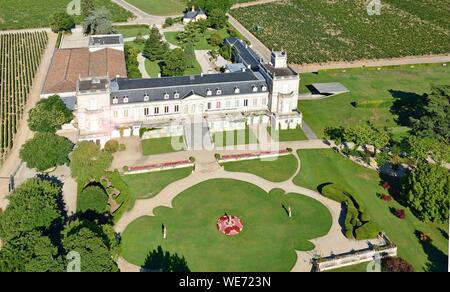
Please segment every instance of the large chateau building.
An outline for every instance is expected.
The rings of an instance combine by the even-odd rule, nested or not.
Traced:
[[[103,72],[104,74],[91,74],[85,73],[77,79],[76,89],[67,89],[67,93],[46,91],[43,95],[60,94],[74,110],[76,118],[73,124],[77,132],[77,140],[90,140],[102,145],[112,138],[131,136],[138,136],[142,128],[149,129],[145,137],[185,136],[186,143],[190,144],[189,132],[193,123],[200,123],[204,131],[211,132],[241,129],[253,124],[267,124],[278,129],[296,128],[302,124],[302,115],[297,111],[298,94],[300,78],[287,64],[287,55],[285,51],[273,52],[269,63],[265,64],[243,41],[235,38],[226,39],[226,43],[233,49],[235,63],[228,66],[223,73],[198,75],[194,76],[164,77],[144,79],[130,79],[123,76],[122,59],[108,70],[108,56],[112,55],[110,49],[120,51],[120,47],[109,36],[107,41],[103,42],[100,37],[93,37],[95,46],[90,48],[90,63],[98,63],[92,59],[93,54],[98,54],[103,57],[102,65],[93,66],[97,70],[85,69],[91,72]],[[70,65],[70,57],[62,60]],[[65,67],[53,63],[54,68]],[[49,76],[54,74],[50,69]]]

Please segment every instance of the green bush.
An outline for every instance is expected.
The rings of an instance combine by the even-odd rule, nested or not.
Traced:
[[[126,145],[124,144],[120,144],[119,147],[119,151],[121,151],[121,152],[126,150]]]
[[[345,192],[338,186],[334,184],[330,184],[325,186],[324,186],[321,192],[323,196],[324,196],[330,199],[341,203],[347,200],[348,198],[345,194]]]
[[[357,240],[373,239],[376,238],[379,232],[379,229],[377,225],[373,222],[369,222],[364,224],[363,225],[355,230],[355,235]]]
[[[108,198],[106,193],[102,187],[98,186],[88,186],[80,193],[78,199],[77,203],[78,207],[77,208],[79,212],[93,211],[97,213],[102,214],[108,211]]]
[[[392,106],[393,102],[393,100],[384,98],[385,99],[367,99],[359,100],[353,103],[354,106],[358,108],[387,108]]]
[[[112,154],[117,152],[119,149],[119,142],[116,140],[111,140],[106,143],[104,148],[105,150],[106,151]]]

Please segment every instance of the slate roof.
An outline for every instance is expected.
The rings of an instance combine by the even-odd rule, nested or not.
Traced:
[[[89,40],[89,45],[92,46],[111,45],[116,45],[123,44],[123,36],[121,35],[101,35],[97,36],[91,36]]]
[[[80,48],[78,49],[60,49],[56,50],[53,56],[52,62],[48,72],[43,91],[44,94],[51,94],[72,92],[76,92],[77,83],[78,79],[93,76],[108,76],[113,79],[118,76],[123,77],[127,76],[124,52],[117,50],[107,48],[94,52],[89,52],[89,48]]]
[[[197,17],[199,15],[206,15],[206,13],[201,9],[197,10],[194,11],[190,10],[189,11],[185,13],[184,18],[187,19],[193,19]]]
[[[254,93],[253,89],[257,86],[258,92],[262,92],[262,87],[267,87],[266,81],[260,79],[251,71],[242,72],[215,74],[211,74],[200,76],[191,76],[169,77],[142,79],[127,79],[119,78],[112,81],[111,87],[111,104],[113,104],[113,99],[117,96],[119,104],[122,104],[124,97],[128,97],[128,103],[135,103],[167,100],[164,97],[165,93],[169,95],[168,101],[175,99],[175,93],[179,94],[178,99],[183,99],[194,94],[205,97],[214,97],[221,95],[236,95],[235,88],[239,88],[241,94],[247,94]],[[212,95],[208,96],[207,93],[208,89],[212,91]],[[221,90],[221,94],[217,94],[217,89]],[[148,95],[148,101],[143,98]]]
[[[261,58],[249,47],[247,45],[245,42],[238,38],[228,38],[226,39],[225,40],[225,45],[229,45],[233,47],[241,58],[243,63],[247,66],[250,65],[252,70],[257,70],[259,67]]]

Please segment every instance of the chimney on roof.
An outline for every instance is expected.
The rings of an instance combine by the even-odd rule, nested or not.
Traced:
[[[158,73],[158,78],[161,78],[161,73]]]
[[[195,5],[192,5],[191,11],[194,12],[196,11]]]

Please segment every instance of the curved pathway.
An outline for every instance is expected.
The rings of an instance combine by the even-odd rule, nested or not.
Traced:
[[[139,71],[141,72],[142,78],[151,78],[151,77],[148,73],[146,69],[145,62],[146,64],[146,58],[141,54],[143,53],[139,53],[137,57],[137,58],[139,65]]]
[[[304,272],[311,271],[311,260],[313,256],[319,254],[323,256],[333,254],[347,252],[353,249],[362,249],[368,247],[369,241],[359,241],[347,239],[343,234],[339,219],[341,215],[342,209],[340,204],[325,197],[315,191],[295,185],[292,180],[301,171],[301,163],[296,152],[293,153],[299,162],[297,172],[292,178],[284,182],[279,183],[271,182],[260,177],[249,173],[228,172],[221,168],[217,168],[213,171],[207,173],[199,171],[195,172],[190,176],[184,179],[174,182],[161,191],[158,195],[152,198],[143,200],[138,200],[132,210],[124,214],[115,226],[116,232],[123,232],[128,225],[135,220],[143,216],[154,216],[153,210],[158,207],[163,206],[172,208],[172,202],[175,197],[187,189],[208,180],[215,179],[232,179],[242,181],[250,182],[268,192],[275,188],[280,188],[286,191],[286,193],[295,193],[304,195],[312,198],[318,201],[327,207],[331,214],[332,218],[332,225],[329,232],[325,236],[310,240],[315,246],[315,250],[306,252],[300,251],[297,252],[297,262],[291,270],[297,272]],[[137,267],[128,263],[122,257],[119,262],[120,271],[136,271]],[[379,243],[378,240],[371,240],[370,243]]]

